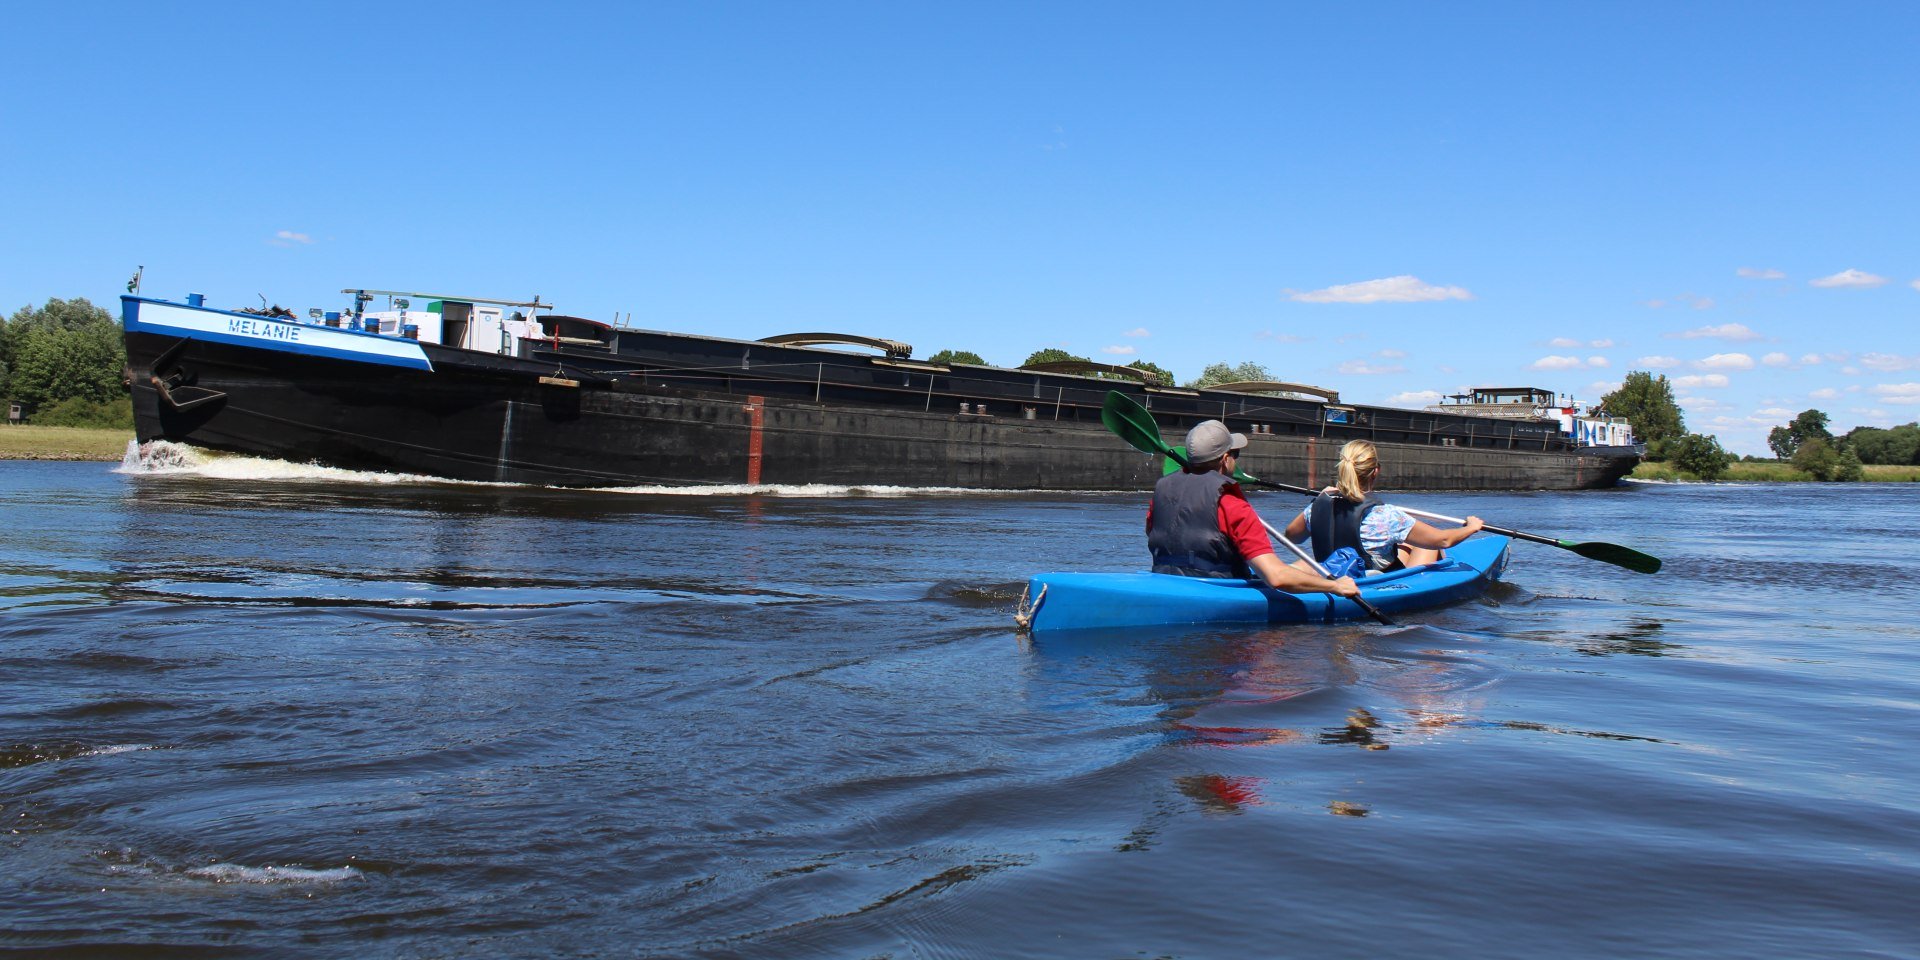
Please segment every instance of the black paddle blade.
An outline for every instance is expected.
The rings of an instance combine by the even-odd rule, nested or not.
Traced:
[[[1659,558],[1619,545],[1601,542],[1591,543],[1579,543],[1562,540],[1558,545],[1584,557],[1618,566],[1638,573],[1649,574],[1658,573],[1663,563]]]

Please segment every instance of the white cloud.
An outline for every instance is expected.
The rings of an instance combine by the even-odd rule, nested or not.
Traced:
[[[1377,351],[1377,356],[1388,359],[1401,359],[1407,356],[1406,352],[1401,350],[1390,348]]]
[[[1683,363],[1677,357],[1655,355],[1638,358],[1634,361],[1633,366],[1646,369],[1653,370],[1678,367]]]
[[[1548,342],[1549,347],[1568,349],[1583,347],[1583,341],[1576,339],[1564,337],[1557,337]]]
[[[1804,365],[1816,365],[1822,362],[1821,355],[1809,353],[1804,355],[1800,359],[1800,363]]]
[[[1761,363],[1770,367],[1785,368],[1793,366],[1793,359],[1787,354],[1780,352],[1770,352],[1761,358]]]
[[[1892,404],[1920,404],[1920,383],[1910,382],[1899,384],[1880,384],[1871,388],[1878,402]]]
[[[1586,386],[1588,393],[1596,398],[1601,397],[1620,389],[1622,382],[1618,381],[1597,381]]]
[[[1728,323],[1723,325],[1700,327],[1680,333],[1663,334],[1666,338],[1691,339],[1720,339],[1732,341],[1748,341],[1762,339],[1761,335],[1756,333],[1744,325],[1737,323]]]
[[[1136,353],[1136,349],[1130,345],[1110,345],[1102,348],[1102,352],[1111,355],[1132,355]]]
[[[1869,288],[1881,286],[1887,282],[1887,278],[1850,268],[1835,274],[1809,281],[1811,285],[1824,288]]]
[[[1758,268],[1742,267],[1736,270],[1736,276],[1749,279],[1774,280],[1786,279],[1786,275],[1780,270],[1768,268],[1764,269]]]
[[[1364,360],[1350,360],[1340,364],[1338,370],[1341,374],[1352,375],[1383,375],[1405,373],[1405,367],[1397,364],[1374,365]]]
[[[1829,400],[1838,399],[1841,395],[1840,391],[1833,388],[1822,388],[1813,391],[1808,394],[1809,398],[1820,400]]]
[[[1790,419],[1797,414],[1793,411],[1779,407],[1761,408],[1755,412],[1757,416],[1771,418],[1785,418]]]
[[[1751,370],[1754,366],[1754,361],[1750,356],[1744,353],[1720,353],[1694,362],[1693,367],[1697,369],[1710,370]]]
[[[1850,376],[1859,376],[1863,371],[1857,367],[1849,365],[1850,366],[1843,366],[1840,371],[1843,375]]]
[[[1910,286],[1916,290],[1916,291],[1920,291],[1920,279],[1916,279],[1910,282]]]
[[[1597,355],[1588,357],[1586,362],[1589,367],[1603,368],[1611,365],[1607,357]]]
[[[1874,352],[1863,354],[1859,359],[1860,366],[1878,372],[1897,372],[1920,367],[1920,356],[1907,357],[1891,354]]]
[[[311,236],[307,234],[288,230],[280,230],[267,242],[271,245],[285,247],[295,244],[309,244],[313,242]]]
[[[1705,375],[1689,375],[1676,377],[1672,381],[1673,385],[1682,389],[1703,388],[1723,388],[1729,385],[1729,379],[1723,374],[1707,374]]]
[[[1594,348],[1605,349],[1611,348],[1616,345],[1612,339],[1603,338],[1590,341],[1589,345]]]
[[[1437,403],[1441,400],[1443,395],[1439,391],[1431,390],[1403,392],[1388,398],[1387,403],[1394,406],[1421,406]]]
[[[1393,277],[1332,286],[1318,290],[1302,292],[1289,289],[1284,291],[1292,301],[1313,303],[1352,303],[1415,302],[1474,299],[1470,292],[1460,287],[1446,287],[1428,284],[1409,274]]]
[[[1703,413],[1731,409],[1732,405],[1723,401],[1709,397],[1687,395],[1676,398],[1678,403],[1684,407],[1690,413]]]
[[[1149,337],[1150,333],[1148,329],[1143,327],[1138,327],[1134,329],[1126,332],[1122,335],[1131,338],[1142,338]]]
[[[1312,338],[1291,334],[1276,333],[1272,331],[1262,330],[1253,335],[1258,340],[1265,340],[1277,343],[1289,344],[1306,342]]]
[[[1539,359],[1530,364],[1530,369],[1544,371],[1576,369],[1582,367],[1583,363],[1580,358],[1572,356],[1554,356],[1550,355]]]
[[[1703,310],[1712,309],[1715,305],[1715,301],[1709,297],[1697,297],[1692,299],[1692,306],[1698,310]]]

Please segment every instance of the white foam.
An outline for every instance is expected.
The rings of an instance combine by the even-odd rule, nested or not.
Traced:
[[[130,441],[128,451],[116,473],[167,476],[198,476],[213,479],[263,481],[318,481],[359,484],[440,484],[474,486],[516,486],[520,485],[456,480],[425,475],[354,470],[232,454],[223,454],[162,440],[140,444]]]
[[[252,867],[226,863],[190,868],[184,871],[187,875],[220,883],[286,884],[293,883],[331,883],[364,879],[364,875],[350,866],[328,869],[315,869],[287,866]]]
[[[152,745],[134,744],[117,744],[86,749],[76,754],[75,757],[98,756],[105,756],[131,752],[155,749]]]
[[[165,476],[193,476],[224,480],[349,483],[354,484],[416,485],[429,484],[488,487],[537,487],[532,485],[458,480],[417,474],[364,471],[215,452],[162,440],[141,443],[130,441],[121,465],[115,472],[132,475]],[[1020,495],[1047,491],[991,490],[943,486],[905,486],[878,484],[703,484],[695,485],[644,485],[586,488],[589,492],[666,496],[767,496],[787,498],[892,498],[918,496],[965,496]]]
[[[989,490],[963,487],[814,484],[706,484],[702,485],[646,485],[623,487],[587,488],[594,492],[645,495],[690,496],[730,496],[753,495],[797,498],[896,497],[938,495],[961,495],[973,497],[988,495],[1016,495],[1041,491]]]

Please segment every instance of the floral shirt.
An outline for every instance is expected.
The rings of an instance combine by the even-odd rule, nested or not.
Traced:
[[[1385,569],[1397,561],[1397,547],[1413,529],[1414,518],[1399,508],[1382,502],[1367,514],[1360,528],[1361,547],[1368,555],[1370,566],[1376,570]],[[1301,517],[1306,526],[1308,538],[1311,538],[1311,502],[1302,512]]]

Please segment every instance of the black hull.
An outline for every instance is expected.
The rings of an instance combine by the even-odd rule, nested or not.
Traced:
[[[1152,406],[1171,443],[1198,419],[1221,416],[1252,439],[1242,467],[1268,479],[1315,486],[1331,482],[1340,443],[1367,436],[1380,445],[1396,490],[1556,490],[1613,486],[1638,458],[1586,456],[1552,437],[1452,422],[1472,419],[1381,410],[1364,426],[1325,425],[1312,402],[1151,390],[1112,381],[975,367],[937,368],[823,351],[624,331],[617,350],[584,353],[538,345],[521,359],[423,344],[434,369],[417,370],[129,330],[127,337],[138,437],[290,461],[469,480],[583,487],[760,483],[1038,490],[1145,490],[1161,473],[1157,460],[1131,450],[1102,427],[1098,409],[1107,389],[1123,389]]]

